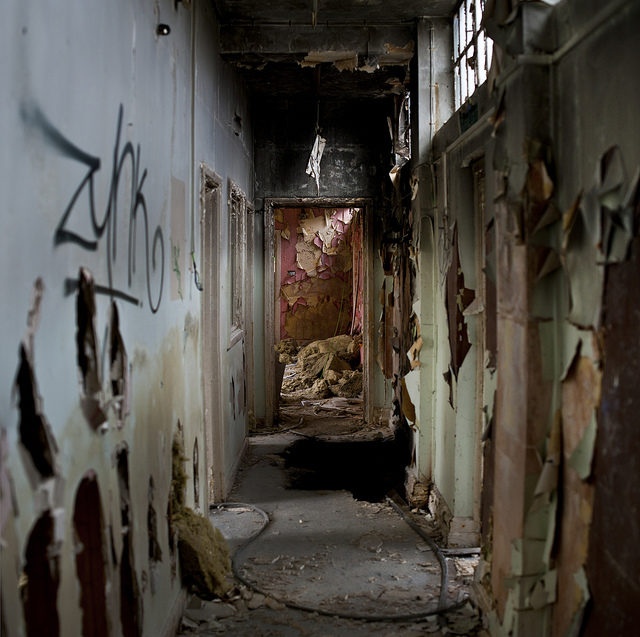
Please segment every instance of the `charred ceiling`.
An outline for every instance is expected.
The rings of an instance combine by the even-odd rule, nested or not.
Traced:
[[[389,25],[410,22],[417,16],[441,17],[449,15],[453,10],[456,0],[283,0],[278,2],[266,3],[260,0],[212,0],[222,24],[281,23],[311,25],[314,11],[316,24],[345,25],[355,25],[374,24]]]
[[[223,57],[239,69],[252,93],[261,97],[307,97],[346,100],[354,98],[377,98],[400,92],[408,79],[408,68],[414,53],[415,21],[421,17],[449,16],[456,0],[408,0],[403,1],[363,0],[292,0],[268,4],[257,0],[212,0],[220,21],[220,44]]]

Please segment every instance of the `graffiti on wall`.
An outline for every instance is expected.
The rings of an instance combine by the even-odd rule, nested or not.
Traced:
[[[21,116],[26,124],[40,131],[48,143],[64,156],[83,165],[87,169],[74,191],[58,223],[53,237],[54,247],[70,243],[90,252],[97,252],[102,242],[106,249],[107,285],[95,285],[95,292],[109,295],[140,306],[143,301],[130,293],[136,273],[137,252],[142,245],[144,253],[143,274],[146,279],[146,289],[150,310],[155,313],[159,308],[163,292],[165,257],[163,232],[159,224],[151,234],[146,197],[143,190],[148,170],[141,168],[141,151],[139,143],[136,147],[129,141],[121,145],[123,106],[119,106],[105,211],[99,219],[96,201],[96,176],[102,167],[101,159],[81,149],[61,133],[49,120],[37,105],[22,105]],[[119,285],[114,280],[114,272],[118,249],[117,227],[120,189],[125,180],[125,175],[130,175],[130,190],[123,194],[125,205],[124,222],[128,224],[128,234],[126,280]],[[91,230],[79,232],[81,221],[80,216],[86,208],[80,201],[88,202],[88,212]],[[65,282],[65,294],[72,294],[77,289],[78,281],[68,278]],[[136,241],[140,225],[143,233],[142,240]]]

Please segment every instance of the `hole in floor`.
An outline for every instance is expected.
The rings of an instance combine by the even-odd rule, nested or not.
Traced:
[[[282,453],[287,471],[287,488],[303,490],[346,490],[351,492],[356,499],[371,502],[380,502],[392,489],[402,493],[404,489],[405,469],[408,463],[410,452],[405,436],[397,434],[395,438],[370,441],[327,441],[311,438],[296,441]]]

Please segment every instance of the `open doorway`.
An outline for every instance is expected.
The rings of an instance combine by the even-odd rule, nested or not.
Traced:
[[[267,299],[266,357],[267,371],[267,427],[281,418],[289,419],[301,410],[312,408],[315,414],[337,410],[348,413],[361,423],[369,421],[369,388],[372,320],[370,316],[371,250],[369,243],[368,201],[310,200],[269,201],[266,207],[266,249],[265,288]]]

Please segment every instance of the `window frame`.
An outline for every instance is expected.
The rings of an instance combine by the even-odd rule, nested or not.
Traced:
[[[454,13],[452,21],[453,49],[454,106],[456,111],[468,101],[478,87],[484,83],[487,79],[493,55],[493,41],[487,37],[485,29],[481,25],[487,0],[461,0]]]
[[[228,212],[229,218],[229,263],[230,285],[230,347],[243,337],[245,325],[245,278],[244,274],[246,261],[246,221],[248,206],[246,196],[242,190],[233,182],[229,180]]]

